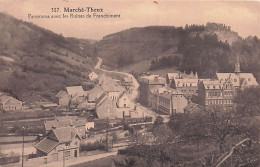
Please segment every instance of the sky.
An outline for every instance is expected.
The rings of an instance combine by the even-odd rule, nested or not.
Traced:
[[[208,22],[222,23],[228,26],[234,31],[244,38],[250,35],[260,37],[260,1],[225,1],[199,0],[195,1],[167,0],[155,0],[158,3],[154,3],[154,0],[100,0],[0,0],[0,11],[5,12],[19,19],[30,22],[60,34],[60,33],[67,37],[73,37],[89,39],[101,39],[106,35],[114,33],[133,27],[140,27],[161,25],[162,26],[183,26],[193,24],[197,24],[204,25]],[[29,19],[27,14],[37,15],[68,14],[64,11],[64,7],[76,8],[89,7],[100,9],[103,9],[103,14],[120,14],[120,18],[109,18],[104,19],[90,18],[47,19]],[[51,12],[51,8],[59,8],[59,13]],[[86,12],[81,13],[72,13],[75,14],[89,14]]]

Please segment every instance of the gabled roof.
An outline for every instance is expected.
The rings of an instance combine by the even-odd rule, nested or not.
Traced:
[[[198,85],[198,79],[189,79],[185,78],[187,79],[175,79],[175,83],[176,87],[197,87]]]
[[[71,142],[77,135],[81,141],[81,138],[76,129],[77,128],[71,127],[62,127],[60,128],[52,129],[52,131],[48,133],[46,137],[38,143],[35,146],[36,149],[40,150],[45,153],[47,154],[48,153],[55,148],[58,144],[62,143]],[[51,135],[54,134],[55,136],[55,140],[51,138],[54,138],[48,136]]]
[[[180,74],[176,73],[167,73],[168,78],[171,80],[172,79],[174,79]]]
[[[97,105],[98,105],[107,97],[108,97],[106,93],[102,93],[98,99],[97,97],[96,104]]]
[[[119,101],[122,97],[126,96],[125,97],[129,99],[129,98],[126,93],[125,91],[122,93],[121,93],[117,100],[117,103],[119,103]]]
[[[118,92],[122,93],[124,90],[124,88],[120,85],[114,81],[112,81],[106,84],[102,84],[101,86],[103,90],[103,91],[108,92]]]
[[[56,96],[57,97],[59,98],[64,96],[68,96],[68,93],[65,91],[59,91]]]
[[[10,96],[2,94],[4,95],[0,96],[0,103],[2,104],[6,102],[11,99],[17,101],[22,102]]]
[[[64,118],[60,119],[58,117],[58,119],[47,121],[45,121],[44,126],[45,124],[45,129],[46,131],[50,131],[52,128],[53,127],[59,128],[64,127],[68,127],[72,125],[76,126],[74,127],[85,126],[86,122],[85,120],[81,119],[73,119],[67,118],[69,119],[62,119]]]
[[[239,77],[245,80],[247,80],[247,82],[248,86],[258,86],[258,84],[255,77],[254,77],[252,73],[240,73],[239,75],[241,76]]]
[[[221,83],[222,82],[229,80],[227,79],[230,79],[231,80],[234,86],[240,86],[239,83],[239,76],[234,73],[216,73],[218,81],[219,79]]]
[[[53,132],[57,138],[59,142],[60,143],[71,142],[75,136],[77,136],[81,139],[80,135],[78,135],[76,128],[72,127],[60,127],[62,128],[57,128],[53,130]]]
[[[99,83],[100,85],[105,84],[112,82],[116,82],[110,77],[106,76],[103,74],[99,77]]]
[[[48,153],[56,147],[59,143],[60,142],[51,139],[47,137],[46,137],[38,143],[37,144],[36,143],[34,147],[39,150],[47,154]]]
[[[99,86],[101,85],[95,85],[95,87],[91,90],[89,91],[88,96],[88,101],[95,101],[102,95],[103,91],[103,89]]]
[[[200,105],[192,102],[190,103],[185,107],[184,106],[184,110],[186,110],[190,112],[197,113],[195,112],[200,112],[206,110]]]
[[[70,87],[66,87],[66,89],[69,95],[74,95],[83,96],[84,95],[84,91],[82,87],[83,86],[74,86]]]

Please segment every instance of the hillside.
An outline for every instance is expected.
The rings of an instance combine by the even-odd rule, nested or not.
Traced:
[[[259,53],[259,39],[256,37],[250,37],[243,39],[239,36],[237,32],[232,31],[230,26],[214,23],[208,23],[205,25],[187,25],[184,27],[162,26],[154,26],[138,28],[133,28],[105,36],[104,38],[95,44],[95,52],[97,57],[102,57],[104,64],[117,69],[130,72],[139,73],[146,71],[173,67],[178,70],[188,72],[193,71],[197,71],[200,77],[213,77],[214,72],[230,72],[234,71],[234,64],[236,60],[236,55],[240,55],[241,69],[244,72],[253,72],[259,81],[260,77],[260,68],[259,64],[260,60]]]
[[[231,31],[230,28],[222,24],[208,23],[206,26],[188,25],[184,28],[180,27],[166,26],[154,26],[139,28],[133,28],[126,30],[113,34],[106,36],[100,41],[96,44],[97,52],[96,51],[97,56],[102,57],[105,64],[109,65],[115,68],[119,68],[124,67],[130,64],[140,62],[144,60],[151,60],[155,57],[170,56],[177,52],[180,41],[184,38],[185,35],[194,36],[198,34],[201,36],[217,34],[218,38],[223,42],[227,41],[230,44],[240,38],[237,33]]]
[[[33,24],[16,19],[4,13],[0,13],[0,32],[1,36],[0,41],[0,79],[0,91],[9,93],[18,98],[24,101],[29,102],[41,100],[53,100],[58,91],[70,85],[82,85],[84,82],[86,87],[88,87],[88,74],[92,69],[95,63],[94,52],[91,42],[83,39],[69,38],[65,38],[61,35],[56,34],[50,31],[37,26]]]

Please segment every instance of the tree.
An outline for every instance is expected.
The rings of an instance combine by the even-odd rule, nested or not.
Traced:
[[[156,118],[156,120],[154,122],[153,126],[154,128],[164,124],[163,119],[159,114]]]
[[[242,115],[246,116],[259,115],[260,113],[260,87],[253,87],[243,90],[239,91],[236,96],[235,95],[234,101],[237,105],[237,109]]]

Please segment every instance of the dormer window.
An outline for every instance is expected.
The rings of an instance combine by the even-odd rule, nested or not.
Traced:
[[[251,81],[251,78],[248,78],[248,81]]]
[[[214,84],[213,86],[214,90],[216,87]]]
[[[209,89],[210,87],[208,84],[207,88]]]

